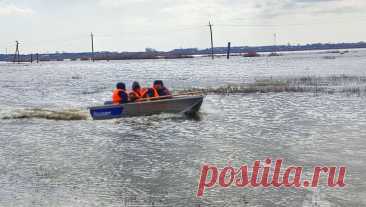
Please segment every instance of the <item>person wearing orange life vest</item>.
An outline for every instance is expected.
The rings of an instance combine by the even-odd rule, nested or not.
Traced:
[[[146,93],[146,89],[142,88],[141,87],[139,83],[135,81],[136,82],[133,82],[132,86],[132,90],[129,94],[129,97],[130,101],[138,101],[143,98],[145,97]]]
[[[165,87],[163,81],[161,80],[155,80],[153,84],[153,87],[148,89],[146,93],[147,95],[145,96],[150,97],[164,97],[171,96],[171,94],[169,90]]]
[[[127,103],[128,101],[128,95],[126,91],[126,87],[124,83],[120,82],[118,84],[117,82],[116,88],[113,92],[112,96],[112,100],[113,104],[120,104]]]

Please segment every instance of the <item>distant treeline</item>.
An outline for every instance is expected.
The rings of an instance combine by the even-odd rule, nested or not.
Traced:
[[[260,46],[252,47],[248,46],[238,47],[231,47],[231,52],[233,53],[237,53],[260,52],[269,52],[292,51],[296,51],[319,50],[328,50],[349,49],[366,48],[366,42],[359,42],[357,43],[328,43],[324,44],[322,43],[318,43],[302,45],[280,45],[276,46],[272,45],[273,46]],[[214,48],[214,54],[222,53],[226,53],[227,49],[226,47],[218,47]],[[206,54],[210,52],[210,48],[203,50],[198,51],[201,53]]]
[[[189,58],[193,58],[193,56],[191,55],[177,54],[169,52],[111,52],[95,52],[94,55],[94,60],[118,60],[141,59],[168,59]],[[84,53],[60,53],[38,54],[32,54],[20,55],[19,59],[20,62],[53,61],[61,61],[68,60],[75,61],[79,60],[84,61],[90,61],[93,57],[92,53],[82,52]],[[14,61],[14,55],[12,54],[5,55],[0,53],[0,61]]]
[[[187,58],[191,58],[195,55],[206,55],[211,53],[211,48],[204,49],[188,48],[186,49],[177,49],[167,52],[157,51],[150,49],[143,52],[98,52],[94,53],[94,60],[117,60],[140,59],[168,59]],[[320,43],[301,45],[293,45],[263,46],[259,46],[253,47],[247,46],[231,47],[231,53],[267,52],[295,51],[318,50],[330,50],[349,49],[366,48],[366,42],[359,42],[357,43],[330,43],[324,44]],[[39,61],[62,61],[66,59],[73,60],[89,60],[93,57],[91,52],[74,53],[63,53],[41,54],[32,54],[20,55],[20,61],[23,62],[37,61],[37,57]],[[0,61],[13,61],[15,55],[11,54],[5,55],[6,54],[0,54]],[[214,54],[222,54],[227,52],[227,47],[214,47]]]

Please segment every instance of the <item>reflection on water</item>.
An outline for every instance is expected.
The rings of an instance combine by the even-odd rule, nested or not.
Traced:
[[[95,64],[82,62],[62,63],[43,63],[39,65],[17,66],[0,65],[0,117],[11,117],[19,113],[31,113],[23,119],[0,119],[0,206],[160,206],[302,206],[313,194],[312,189],[240,189],[236,188],[207,190],[203,199],[195,198],[200,167],[204,163],[211,163],[223,168],[230,160],[235,167],[258,159],[263,160],[268,157],[284,159],[286,165],[302,165],[308,175],[315,165],[346,165],[349,170],[345,189],[331,189],[324,187],[320,190],[322,201],[333,206],[365,206],[365,169],[366,152],[364,141],[366,134],[366,106],[365,97],[352,94],[302,92],[232,94],[208,93],[198,117],[187,117],[167,114],[102,121],[81,118],[87,115],[86,107],[100,104],[110,97],[110,91],[117,80],[143,80],[148,76],[150,81],[157,78],[166,80],[167,84],[176,91],[194,88],[210,88],[234,84],[247,85],[259,80],[297,80],[302,77],[314,76],[325,80],[345,74],[349,77],[365,77],[363,67],[365,60],[362,51],[330,60],[302,54],[256,59],[234,58],[229,61],[219,59],[212,62],[208,59],[99,62]],[[330,86],[348,85],[361,86],[363,81],[347,80]],[[54,118],[62,113],[80,118],[73,121]]]

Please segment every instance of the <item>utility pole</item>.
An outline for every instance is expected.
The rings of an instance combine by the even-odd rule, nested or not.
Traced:
[[[209,20],[209,25],[208,25],[210,29],[211,44],[211,56],[213,60],[214,58],[214,50],[213,41],[213,37],[212,26],[213,26],[210,22]]]
[[[95,61],[94,50],[94,36],[92,32],[91,34],[91,44],[92,54],[92,58],[91,58],[93,62]]]
[[[274,33],[274,40],[275,48],[275,52],[277,52],[277,33]]]
[[[14,56],[13,61],[14,63],[17,62],[19,63],[20,62],[19,47],[19,43],[20,42],[16,41],[16,47]]]
[[[231,58],[230,57],[231,43],[232,42],[228,42],[227,51],[227,59]]]

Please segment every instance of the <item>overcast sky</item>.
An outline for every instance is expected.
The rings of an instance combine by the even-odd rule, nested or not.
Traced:
[[[90,32],[95,33],[95,46],[97,51],[143,51],[147,46],[161,50],[169,50],[175,48],[187,48],[191,47],[206,48],[210,45],[208,23],[209,19],[213,24],[215,46],[224,46],[230,40],[233,46],[244,45],[266,45],[273,44],[274,40],[273,34],[277,33],[279,44],[298,44],[320,42],[354,42],[366,40],[366,0],[0,0],[0,53],[13,52],[15,40],[19,40],[21,44],[21,52],[90,51]]]

